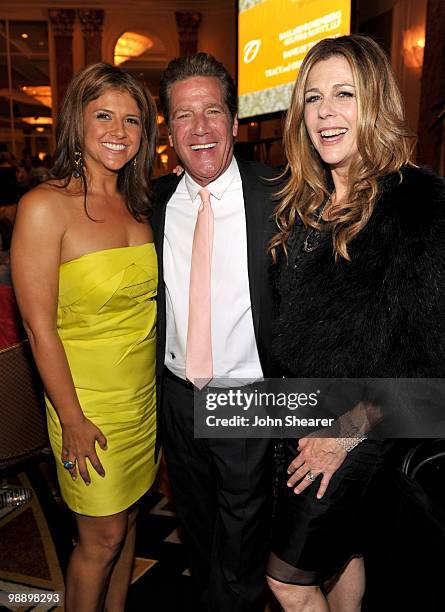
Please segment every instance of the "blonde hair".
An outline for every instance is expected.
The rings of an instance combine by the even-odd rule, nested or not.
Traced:
[[[310,50],[303,61],[294,87],[289,110],[286,117],[283,140],[287,163],[283,176],[287,181],[280,193],[282,200],[274,211],[279,231],[272,239],[268,247],[275,262],[279,247],[287,254],[286,243],[298,215],[306,226],[319,228],[315,214],[329,195],[331,179],[328,166],[324,164],[311,142],[304,122],[305,90],[309,72],[316,63],[334,56],[343,56],[350,65],[355,84],[358,114],[357,119],[357,139],[358,159],[352,164],[349,172],[348,191],[344,201],[336,203],[335,215],[330,224],[335,255],[349,260],[348,244],[364,227],[372,214],[379,191],[379,179],[388,174],[400,171],[401,167],[410,162],[416,138],[407,128],[401,94],[387,56],[378,44],[369,37],[358,35],[351,35],[321,41]]]

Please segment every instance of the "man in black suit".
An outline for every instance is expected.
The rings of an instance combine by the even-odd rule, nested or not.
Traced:
[[[192,573],[198,584],[205,609],[215,612],[235,612],[260,610],[265,581],[264,577],[269,545],[271,474],[271,440],[253,439],[194,439],[193,416],[194,386],[186,377],[190,274],[195,226],[200,205],[200,191],[204,186],[209,190],[214,226],[213,252],[211,263],[211,346],[213,358],[213,379],[228,378],[259,380],[271,374],[268,355],[272,300],[268,278],[269,260],[266,250],[268,241],[274,231],[273,200],[275,172],[263,165],[238,161],[233,156],[233,142],[238,128],[235,84],[225,68],[210,55],[201,53],[171,61],[161,83],[160,100],[169,130],[170,140],[186,172],[181,176],[169,175],[158,180],[155,189],[155,210],[153,220],[159,265],[158,318],[158,362],[157,383],[160,435],[184,540],[189,549]]]

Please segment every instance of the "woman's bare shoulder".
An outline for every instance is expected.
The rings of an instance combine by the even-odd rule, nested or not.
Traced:
[[[45,210],[46,209],[53,210],[58,207],[62,207],[66,208],[71,203],[76,203],[82,197],[82,193],[79,188],[60,180],[53,179],[40,184],[25,194],[18,204],[26,207]]]
[[[18,217],[26,220],[38,226],[44,225],[61,228],[65,226],[67,221],[67,215],[69,212],[69,204],[73,198],[69,190],[53,181],[51,182],[43,183],[28,192],[21,198],[18,208]]]

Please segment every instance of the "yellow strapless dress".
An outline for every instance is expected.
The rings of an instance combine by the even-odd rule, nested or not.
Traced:
[[[80,404],[85,415],[102,430],[108,441],[108,450],[104,451],[96,443],[96,450],[107,475],[101,478],[87,460],[92,485],[86,486],[80,475],[74,482],[61,463],[61,429],[58,417],[48,398],[46,398],[48,430],[52,448],[55,456],[59,481],[63,497],[69,507],[77,513],[93,516],[106,516],[122,511],[138,500],[150,487],[158,470],[154,460],[156,421],[155,373],[157,266],[156,255],[153,243],[143,245],[108,249],[87,254],[60,266],[57,328],[65,350]]]

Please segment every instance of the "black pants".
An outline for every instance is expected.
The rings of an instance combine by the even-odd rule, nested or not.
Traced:
[[[193,390],[188,384],[170,374],[164,377],[162,404],[162,433],[164,452],[184,541],[189,551],[192,574],[202,595],[204,609],[214,612],[250,612],[262,610],[265,581],[265,573],[270,543],[272,469],[272,446],[269,439],[194,439]]]

